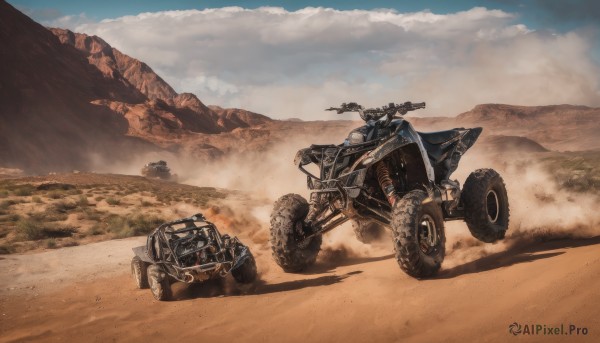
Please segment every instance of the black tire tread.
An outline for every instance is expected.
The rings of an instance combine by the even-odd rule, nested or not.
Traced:
[[[493,169],[484,168],[476,170],[469,175],[464,185],[461,197],[465,210],[465,221],[473,237],[485,243],[492,243],[497,241],[503,239],[508,228],[510,211],[508,204],[508,198],[504,182],[500,175]],[[490,222],[487,216],[487,211],[485,207],[485,197],[490,185],[496,185],[502,199],[499,199],[505,208],[505,212],[501,212],[503,216],[501,225],[496,225]]]
[[[443,226],[443,216],[440,207],[433,202],[428,209],[436,222],[436,225],[441,225],[440,229],[441,233],[441,245],[438,260],[426,259],[418,244],[417,231],[418,217],[424,206],[423,201],[428,197],[426,192],[419,190],[413,190],[407,194],[394,205],[393,209],[391,225],[395,251],[395,256],[400,267],[404,272],[411,276],[418,278],[422,278],[430,276],[434,274],[440,269],[445,253],[445,236]]]
[[[249,258],[239,267],[231,271],[231,273],[235,280],[239,283],[251,283],[255,281],[257,276],[257,268],[255,260],[251,252]]]
[[[141,260],[141,258],[137,256],[133,256],[131,263],[131,272],[137,287],[140,289],[148,289],[149,287],[147,272],[148,263]],[[136,276],[136,268],[140,273],[140,279],[138,280]]]
[[[310,265],[314,264],[318,255],[322,241],[322,236],[313,237],[306,248],[299,248],[296,243],[294,230],[297,222],[303,220],[308,213],[309,206],[306,200],[301,196],[297,194],[288,194],[283,196],[275,202],[270,221],[271,226],[270,231],[270,240],[272,248],[272,255],[277,264],[286,272],[300,272]]]
[[[158,287],[158,292],[156,293],[151,289],[154,299],[161,301],[169,301],[172,297],[172,292],[169,277],[158,265],[152,264],[148,266],[147,272],[149,283],[151,288],[154,281],[156,282]]]

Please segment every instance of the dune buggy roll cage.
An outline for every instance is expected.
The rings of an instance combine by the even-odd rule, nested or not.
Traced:
[[[230,271],[237,268],[242,265],[249,256],[248,248],[244,245],[236,237],[230,238],[228,234],[222,236],[214,224],[210,222],[200,213],[193,216],[169,222],[163,223],[148,236],[146,247],[139,247],[133,250],[141,259],[151,263],[159,264],[174,268],[172,276],[181,281],[188,282],[189,278],[185,276],[191,271],[200,272],[220,271],[221,276],[225,275]],[[183,254],[177,254],[171,243],[173,236],[184,233],[193,232],[193,231],[202,232],[206,236],[208,240],[207,244],[192,250],[188,250]],[[209,248],[213,247],[217,249],[213,254],[217,261],[189,267],[181,264],[181,258]],[[172,226],[183,224],[187,226],[180,229],[174,230]],[[226,254],[231,253],[232,259],[228,259]],[[200,222],[200,226],[195,224]],[[146,251],[142,251],[136,251],[142,249]]]

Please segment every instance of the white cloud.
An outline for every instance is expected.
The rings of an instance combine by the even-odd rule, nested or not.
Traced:
[[[324,8],[309,8],[293,11],[272,7],[249,9],[227,7],[214,9],[158,12],[93,22],[83,18],[61,18],[56,21],[57,25],[101,37],[118,49],[149,64],[180,92],[195,92],[205,103],[242,107],[279,118],[296,117],[315,119],[326,117],[323,108],[349,100],[377,107],[390,101],[425,100],[430,105],[426,113],[452,115],[483,102],[501,102],[527,105],[561,103],[571,103],[600,106],[599,83],[600,67],[589,57],[593,39],[580,32],[552,35],[531,30],[518,21],[515,15],[498,10],[479,8],[443,15],[428,12],[402,13],[383,9],[342,11]]]

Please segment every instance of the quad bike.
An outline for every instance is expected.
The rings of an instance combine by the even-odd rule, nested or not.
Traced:
[[[215,225],[206,220],[202,214],[197,214],[193,216],[162,224],[147,237],[147,245],[133,248],[135,255],[131,262],[131,272],[138,289],[150,288],[155,299],[162,301],[168,300],[172,297],[171,284],[177,281],[188,283],[200,283],[207,280],[227,276],[230,272],[236,281],[240,283],[251,283],[256,279],[257,270],[254,258],[249,249],[235,237],[231,238],[228,234],[221,235]]]
[[[439,270],[445,255],[444,221],[463,219],[474,237],[488,244],[504,238],[509,219],[509,207],[507,193],[501,176],[493,169],[480,169],[472,172],[461,189],[458,181],[449,178],[457,168],[460,157],[475,143],[483,128],[457,128],[445,131],[425,133],[415,131],[411,124],[401,117],[409,111],[425,108],[425,103],[407,103],[391,104],[380,108],[366,109],[355,103],[344,103],[338,108],[329,108],[339,113],[358,112],[366,125],[353,130],[341,145],[313,145],[298,152],[293,162],[307,177],[307,184],[311,192],[309,203],[298,194],[287,194],[275,202],[271,218],[270,238],[274,260],[287,272],[299,272],[314,263],[320,248],[323,234],[351,219],[358,240],[366,242],[378,236],[385,228],[391,229],[397,262],[403,271],[416,278],[431,276]]]

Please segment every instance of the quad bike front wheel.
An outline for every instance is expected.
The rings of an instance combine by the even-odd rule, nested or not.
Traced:
[[[235,280],[239,283],[250,283],[256,280],[257,274],[257,269],[255,260],[252,254],[250,252],[248,257],[241,266],[231,271],[231,273]]]
[[[270,240],[272,247],[272,255],[277,264],[286,272],[300,272],[310,265],[314,264],[322,242],[322,237],[317,235],[306,242],[298,243],[302,238],[304,227],[304,222],[309,210],[309,206],[306,200],[301,196],[297,194],[288,194],[283,196],[275,202],[271,217]]]
[[[438,271],[445,256],[445,237],[443,216],[441,208],[433,200],[429,199],[427,193],[421,190],[413,190],[407,194],[393,206],[391,223],[396,259],[401,269],[409,275],[418,278],[431,276]]]
[[[369,244],[383,237],[385,233],[385,229],[381,225],[376,222],[368,220],[362,219],[352,220],[352,226],[356,237],[360,242],[365,244]]]
[[[145,289],[149,288],[147,272],[148,263],[141,260],[139,256],[133,256],[131,263],[131,270],[132,276],[136,285],[139,289]]]
[[[492,243],[504,238],[509,225],[509,206],[507,192],[503,180],[499,174],[492,169],[478,169],[470,174],[465,182],[461,197],[465,211],[465,221],[472,235],[479,240],[488,243]]]
[[[148,267],[147,272],[150,289],[155,299],[161,301],[166,301],[171,299],[172,293],[169,277],[158,265],[153,264]]]

